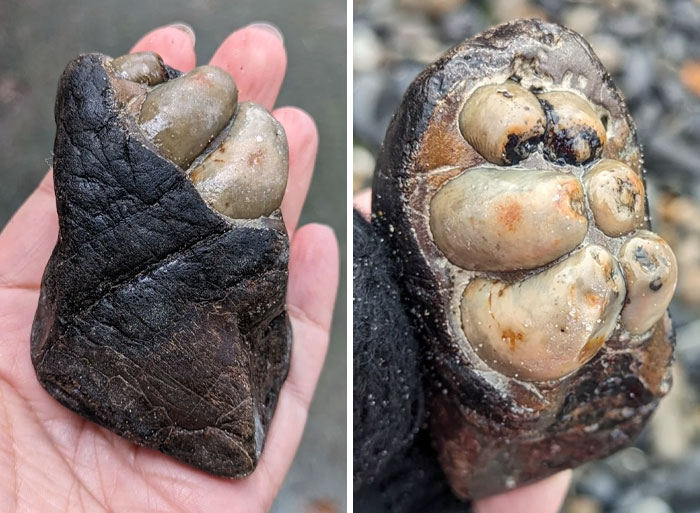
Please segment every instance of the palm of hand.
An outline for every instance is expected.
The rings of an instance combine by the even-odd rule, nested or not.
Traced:
[[[317,147],[317,132],[310,116],[295,108],[281,108],[273,112],[286,129],[290,148],[290,177],[282,208],[291,239],[288,305],[294,336],[290,374],[284,384],[259,466],[247,479],[233,480],[208,475],[152,450],[140,448],[65,409],[45,392],[36,379],[28,351],[31,326],[38,301],[41,276],[57,236],[58,229],[51,172],[0,235],[0,511],[33,512],[191,512],[230,511],[261,512],[269,510],[299,444],[309,405],[326,351],[338,274],[338,246],[330,229],[320,225],[307,225],[295,231],[310,180]],[[252,25],[231,35],[217,51],[211,62],[229,71],[236,78],[242,100],[253,100],[271,109],[285,73],[286,57],[281,40],[267,30]],[[172,66],[186,72],[194,66],[194,41],[185,31],[170,27],[154,30],[137,43],[133,50],[155,50]]]

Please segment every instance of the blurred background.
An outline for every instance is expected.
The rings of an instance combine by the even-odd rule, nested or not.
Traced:
[[[653,227],[673,246],[680,266],[677,296],[671,308],[677,331],[675,384],[637,444],[605,460],[579,468],[563,513],[700,513],[700,16],[700,0],[355,0],[353,37],[354,99],[354,190],[370,186],[376,156],[390,119],[412,79],[425,67],[453,45],[497,23],[521,17],[537,17],[566,25],[586,37],[624,94],[636,122],[644,149]]]
[[[198,62],[206,63],[220,42],[233,30],[256,21],[267,20],[282,28],[289,57],[288,72],[277,105],[296,105],[310,112],[317,122],[320,134],[320,149],[314,178],[301,222],[317,221],[330,224],[335,230],[341,245],[341,256],[345,257],[346,209],[337,207],[346,202],[346,0],[165,0],[146,2],[140,0],[98,1],[54,0],[0,0],[0,205],[0,227],[4,225],[44,175],[51,161],[54,132],[53,109],[57,81],[66,63],[80,53],[98,51],[114,56],[126,53],[133,43],[152,28],[178,21],[188,22],[196,31]],[[272,511],[290,513],[329,513],[346,511],[346,285],[341,281],[329,354],[311,409],[311,413],[300,450]],[[341,278],[346,275],[344,259]]]

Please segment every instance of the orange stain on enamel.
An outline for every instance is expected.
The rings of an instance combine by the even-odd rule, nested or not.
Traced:
[[[522,218],[521,205],[515,200],[511,198],[505,200],[505,202],[496,206],[499,222],[503,224],[509,232],[515,231]]]

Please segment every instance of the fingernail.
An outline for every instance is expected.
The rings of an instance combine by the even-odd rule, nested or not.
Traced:
[[[267,31],[272,34],[276,36],[284,44],[284,38],[281,30],[275,25],[268,22],[255,22],[247,26]]]
[[[191,40],[193,47],[196,42],[196,35],[193,28],[189,24],[182,22],[176,22],[168,26],[174,28],[175,28],[184,32],[188,35]]]

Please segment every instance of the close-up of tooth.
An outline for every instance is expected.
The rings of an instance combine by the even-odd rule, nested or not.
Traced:
[[[561,378],[579,368],[594,356],[613,331],[625,297],[625,284],[615,258],[600,246],[588,246],[556,265],[523,281],[513,284],[481,278],[472,281],[465,290],[461,305],[462,326],[471,345],[486,364],[510,376],[525,380],[543,381]]]
[[[240,105],[230,131],[219,147],[205,158],[203,162],[192,169],[189,176],[202,197],[215,210],[232,218],[255,218],[268,215],[280,206],[285,191],[289,161],[289,152],[283,127],[265,108],[251,102],[245,102]]]
[[[474,149],[489,162],[501,165],[515,164],[526,157],[540,141],[545,131],[545,115],[535,95],[515,82],[508,81],[502,84],[483,86],[475,90],[466,102],[459,115],[459,127],[463,136]]]
[[[605,127],[600,118],[596,113],[589,102],[573,92],[563,91],[555,91],[538,95],[547,117],[547,131],[545,137],[545,143],[546,153],[552,161],[575,165],[581,165],[591,161],[599,156],[607,139]]]
[[[651,329],[665,312],[673,296],[676,287],[678,275],[676,258],[671,248],[661,237],[650,231],[640,230],[620,248],[619,260],[623,270],[627,287],[627,298],[620,318],[626,330],[633,334],[641,334]]]
[[[581,243],[587,232],[588,222],[583,210],[583,187],[576,177],[555,171],[510,169],[474,168],[462,173],[442,186],[430,202],[430,228],[436,245],[452,263],[464,269],[477,270],[506,271],[535,268],[548,263],[568,253]]]
[[[164,65],[161,57],[154,52],[144,51],[125,55],[117,58],[111,61],[111,65],[117,75],[121,78],[151,86],[159,84],[166,79]]]
[[[455,46],[419,74],[407,90],[387,130],[373,175],[372,221],[400,273],[401,297],[412,317],[424,358],[428,434],[452,493],[461,499],[478,499],[503,492],[622,449],[643,429],[646,420],[669,388],[674,336],[667,311],[676,278],[675,263],[667,247],[637,231],[649,226],[642,151],[624,98],[584,38],[566,28],[532,18],[501,24]],[[596,387],[616,383],[600,393]],[[644,252],[630,250],[640,242]]]
[[[147,136],[165,156],[182,168],[187,168],[193,161],[227,124],[234,113],[237,102],[237,88],[231,76],[223,70],[214,66],[201,66],[180,77],[157,86],[147,94],[140,111],[139,124]]]
[[[625,234],[641,226],[644,221],[645,199],[644,185],[641,178],[630,167],[619,161],[608,159],[603,159],[595,164],[584,176],[584,182],[589,203],[594,216],[596,225],[602,232],[611,237],[617,237]]]

